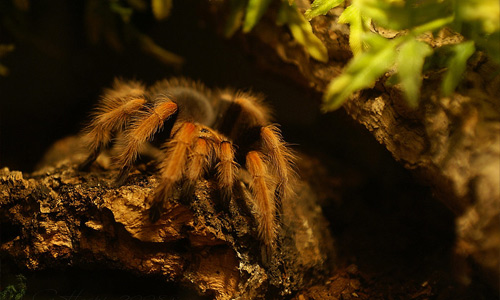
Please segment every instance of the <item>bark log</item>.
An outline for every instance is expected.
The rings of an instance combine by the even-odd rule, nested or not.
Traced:
[[[217,209],[217,193],[212,180],[202,180],[196,186],[195,195],[189,200],[173,197],[170,210],[162,215],[159,221],[153,224],[149,220],[145,199],[151,195],[157,183],[153,163],[139,165],[124,186],[114,188],[113,183],[118,171],[109,169],[109,157],[103,154],[90,172],[79,172],[74,167],[85,158],[78,150],[79,138],[71,137],[57,142],[47,155],[39,170],[30,175],[4,168],[0,172],[0,213],[3,227],[9,226],[9,238],[1,241],[1,252],[19,265],[32,270],[70,266],[99,265],[108,269],[124,270],[143,275],[151,275],[193,287],[201,293],[218,299],[275,297],[287,295],[300,289],[312,279],[316,279],[328,273],[335,261],[333,241],[315,195],[305,183],[298,186],[296,197],[284,203],[279,234],[279,248],[268,262],[263,255],[250,202],[248,198],[245,177],[237,183],[241,188],[233,196],[228,210]]]
[[[437,72],[425,76],[419,108],[409,109],[398,86],[388,87],[380,81],[372,88],[356,94],[342,106],[350,116],[372,133],[379,143],[383,144],[396,160],[416,174],[433,188],[437,198],[447,205],[456,215],[457,253],[465,258],[472,258],[473,263],[493,286],[499,287],[500,277],[500,83],[499,67],[494,65],[481,53],[470,60],[465,77],[455,93],[448,97],[441,97],[440,92],[441,73]],[[351,55],[348,40],[349,26],[336,22],[343,9],[337,8],[330,11],[327,15],[314,18],[311,22],[314,32],[327,47],[330,59],[329,63],[321,63],[311,59],[301,45],[296,42],[286,28],[277,26],[271,13],[258,24],[251,33],[237,37],[247,50],[256,57],[262,67],[290,78],[300,85],[324,93],[328,83],[340,73]],[[429,36],[425,39],[433,46],[456,43],[461,37],[449,31],[442,31],[438,37]],[[212,14],[220,17],[224,10],[220,3],[211,3]],[[214,23],[221,25],[223,17]]]

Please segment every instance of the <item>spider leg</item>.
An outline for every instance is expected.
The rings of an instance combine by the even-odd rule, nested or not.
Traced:
[[[237,160],[245,160],[246,168],[251,175],[250,189],[253,195],[253,205],[259,230],[259,238],[264,242],[265,257],[269,259],[276,244],[276,237],[282,200],[293,194],[292,183],[295,173],[292,166],[295,158],[293,154],[287,147],[281,136],[279,129],[274,125],[270,125],[271,114],[269,108],[262,102],[262,96],[238,91],[225,90],[219,92],[219,114],[222,116],[214,126],[221,132],[231,138],[239,148],[237,155]]]
[[[188,165],[186,169],[185,175],[185,179],[184,184],[182,190],[183,194],[183,198],[193,194],[195,184],[203,175],[207,170],[210,161],[213,156],[214,151],[214,147],[213,142],[209,137],[205,136],[200,136],[194,143],[192,150],[188,158]]]
[[[182,178],[188,159],[191,145],[192,145],[196,137],[196,125],[190,122],[185,122],[178,126],[178,130],[174,133],[173,138],[166,143],[164,147],[167,152],[167,157],[160,165],[160,175],[161,173],[160,183],[153,197],[151,206],[150,217],[151,221],[154,222],[159,218],[159,213],[165,209],[166,200],[171,194],[176,183]]]
[[[88,155],[85,161],[78,165],[78,169],[81,171],[85,171],[89,169],[89,168],[99,155],[101,151],[101,147],[99,147],[92,151],[91,151],[90,155]]]
[[[280,204],[283,199],[290,196],[293,192],[291,184],[292,179],[295,178],[295,172],[293,169],[293,162],[296,157],[286,145],[277,126],[273,125],[267,125],[269,126],[262,127],[260,133],[263,152],[267,154],[268,160],[271,171],[277,179],[277,183],[275,191],[275,198],[277,203]]]
[[[154,107],[144,112],[140,113],[138,117],[133,121],[129,129],[126,130],[123,140],[121,140],[118,146],[120,155],[118,157],[117,164],[121,169],[121,170],[116,180],[116,185],[122,185],[127,178],[132,165],[136,159],[140,146],[145,142],[152,139],[153,135],[163,126],[164,122],[177,112],[177,104],[168,99],[164,99],[155,103]]]
[[[234,182],[237,174],[238,166],[235,160],[235,151],[233,146],[231,142],[225,139],[220,142],[220,146],[218,149],[218,162],[216,167],[217,171],[217,177],[222,199],[223,205],[227,208],[231,199],[232,191]]]
[[[203,126],[199,128],[199,137],[194,144],[192,152],[189,156],[189,161],[185,176],[185,186],[183,189],[186,195],[192,193],[194,185],[208,168],[211,161],[216,161],[217,163],[215,167],[217,180],[223,204],[227,207],[231,198],[233,185],[237,172],[238,166],[235,161],[235,152],[232,143],[224,137],[215,131],[207,127]]]
[[[110,143],[114,133],[121,130],[127,123],[132,115],[139,111],[143,107],[146,102],[144,97],[145,91],[143,86],[136,82],[130,82],[126,83],[118,80],[114,83],[113,89],[107,90],[96,109],[93,120],[87,127],[85,131],[84,139],[88,145],[90,154],[84,162],[79,165],[79,170],[85,170],[89,168],[92,163],[96,160],[102,150]]]
[[[246,156],[246,167],[252,177],[250,185],[253,195],[254,203],[259,229],[259,236],[266,246],[267,249],[273,249],[276,233],[276,204],[273,198],[272,192],[269,188],[270,179],[265,161],[264,160],[261,153],[257,151],[249,151]]]

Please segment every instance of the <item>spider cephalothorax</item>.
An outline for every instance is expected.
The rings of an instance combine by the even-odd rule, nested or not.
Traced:
[[[114,162],[121,171],[116,181],[120,185],[124,183],[142,145],[153,139],[156,133],[162,130],[169,136],[161,148],[164,152],[164,158],[159,161],[160,183],[151,199],[152,212],[159,211],[168,204],[168,200],[176,186],[183,181],[183,189],[190,189],[201,177],[214,173],[223,201],[227,203],[231,197],[234,184],[241,166],[245,166],[251,177],[250,183],[259,231],[259,236],[268,247],[272,247],[275,241],[277,224],[276,219],[277,209],[284,198],[291,194],[292,167],[294,158],[281,136],[279,129],[271,123],[269,110],[263,103],[261,97],[245,92],[235,92],[229,89],[212,91],[200,83],[185,79],[174,79],[158,82],[149,88],[138,82],[115,80],[113,88],[106,91],[97,107],[92,120],[84,132],[90,153],[87,159],[80,165],[80,169],[86,169],[94,162],[102,150],[110,145],[116,136],[117,155]],[[152,213],[152,220],[158,219],[158,214]]]

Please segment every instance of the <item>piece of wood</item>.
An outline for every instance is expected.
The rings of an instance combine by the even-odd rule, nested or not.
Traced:
[[[263,255],[252,210],[244,175],[227,211],[218,208],[216,185],[210,180],[198,181],[193,199],[180,199],[178,195],[171,200],[169,210],[154,224],[150,223],[145,200],[151,196],[157,184],[154,163],[142,164],[131,174],[125,185],[118,187],[113,186],[117,171],[109,168],[109,157],[102,153],[90,172],[79,172],[75,168],[86,156],[78,150],[81,143],[78,138],[70,137],[57,142],[47,154],[38,171],[28,175],[5,168],[0,170],[0,213],[3,222],[15,230],[9,233],[9,239],[1,241],[1,251],[21,266],[32,270],[93,264],[109,269],[125,270],[142,275],[152,275],[189,286],[216,299],[250,299],[290,294],[299,290],[311,280],[327,274],[335,262],[333,240],[314,193],[306,184],[297,185],[297,195],[283,204],[282,225],[279,231],[279,248],[269,260]]]

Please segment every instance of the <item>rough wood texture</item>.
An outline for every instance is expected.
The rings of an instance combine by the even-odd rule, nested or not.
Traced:
[[[465,257],[471,257],[475,266],[493,285],[498,287],[500,278],[500,87],[498,67],[493,66],[483,54],[470,60],[466,75],[456,92],[446,99],[439,94],[441,73],[431,74],[425,78],[419,109],[413,110],[408,108],[398,87],[388,87],[379,82],[374,88],[356,94],[343,106],[347,113],[355,120],[366,127],[392,154],[395,159],[407,168],[412,170],[432,186],[437,197],[456,214],[457,252]],[[311,23],[315,34],[327,45],[330,61],[325,64],[312,60],[285,28],[277,27],[271,13],[258,24],[250,34],[237,37],[259,61],[261,66],[290,78],[299,84],[321,92],[325,91],[327,84],[339,74],[351,55],[348,43],[348,26],[336,22],[343,9],[338,8],[330,11],[327,15],[314,18]],[[444,30],[439,36],[426,38],[434,46],[455,43],[460,37]],[[218,3],[211,3],[213,15],[221,14],[222,6]]]
[[[172,199],[172,207],[153,225],[149,220],[145,200],[152,192],[157,183],[152,163],[139,165],[124,186],[114,188],[112,183],[118,172],[108,168],[110,158],[102,154],[90,173],[75,171],[76,164],[85,158],[78,151],[79,139],[67,138],[56,143],[37,172],[30,174],[5,169],[0,170],[0,214],[4,226],[9,226],[8,239],[2,240],[1,251],[18,264],[32,270],[93,264],[110,269],[127,270],[140,275],[156,275],[167,281],[175,281],[195,288],[202,294],[221,299],[239,298],[246,299],[283,296],[299,290],[312,279],[320,278],[331,269],[335,259],[333,241],[314,194],[305,184],[297,188],[298,196],[283,205],[282,227],[279,231],[280,250],[267,262],[262,257],[253,216],[245,194],[249,192],[241,180],[241,192],[234,195],[228,212],[219,209],[214,205],[216,198],[213,182],[204,180],[197,184],[194,198],[190,200]]]

